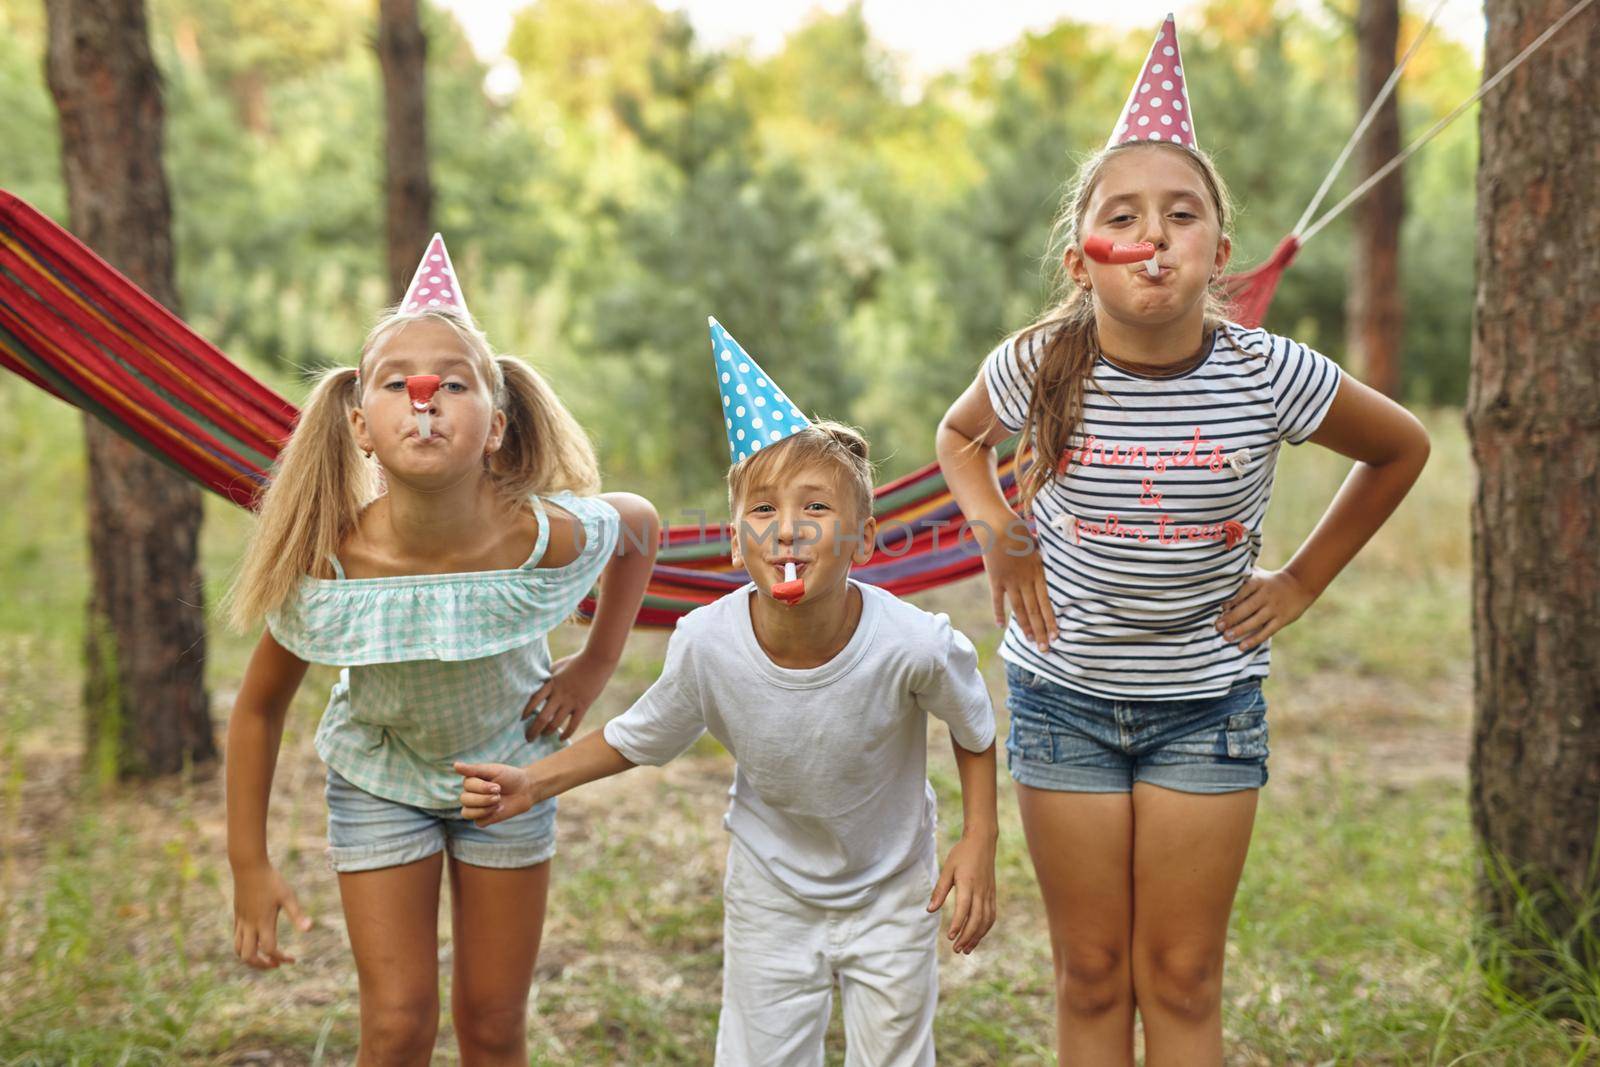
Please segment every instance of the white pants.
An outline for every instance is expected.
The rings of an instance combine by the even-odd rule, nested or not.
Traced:
[[[822,1067],[835,975],[840,984],[846,1045],[845,1067],[932,1067],[935,1061],[933,1027],[938,991],[939,914],[926,912],[936,873],[920,861],[885,882],[871,903],[849,910],[823,909],[797,899],[774,881],[734,843],[730,846],[724,892],[723,996],[716,1050],[716,1067]]]

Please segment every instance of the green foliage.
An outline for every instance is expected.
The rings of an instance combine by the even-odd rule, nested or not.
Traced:
[[[147,878],[136,880],[119,876],[134,861],[138,844],[90,808],[72,820],[69,832],[49,848],[47,883],[22,903],[26,914],[8,917],[14,922],[26,918],[32,928],[16,948],[27,960],[28,983],[6,980],[7,1025],[0,1029],[0,1062],[21,1065],[118,1063],[160,1065],[203,1050],[192,1036],[201,1020],[216,1007],[222,991],[205,967],[196,967],[186,933],[200,906],[208,907],[215,890],[215,870],[207,870],[205,880],[181,837],[195,828],[191,812],[174,811],[173,837]],[[196,887],[209,891],[194,901]]]
[[[779,380],[784,382],[811,411],[844,412],[861,374],[840,344],[839,326],[849,313],[853,278],[850,242],[829,199],[795,164],[765,158],[753,135],[754,120],[744,100],[734,93],[724,59],[700,50],[684,22],[669,29],[652,59],[650,92],[619,97],[617,112],[640,153],[642,180],[635,198],[603,205],[607,231],[594,245],[575,299],[582,355],[602,382],[607,402],[625,414],[626,432],[606,442],[609,457],[664,492],[693,494],[718,481],[727,452],[710,370],[705,316],[715,314]]]
[[[549,105],[563,118],[574,123],[612,124],[611,111],[618,96],[643,94],[650,90],[650,61],[663,34],[677,21],[647,0],[540,0],[517,11],[506,47],[522,78],[522,94],[532,106]]]
[[[44,77],[42,4],[0,5],[0,146],[0,186],[23,198],[53,217],[63,217],[66,210],[65,190],[61,182],[59,136],[55,111]]]
[[[807,146],[811,163],[824,167],[844,149],[844,154],[897,125],[903,110],[900,100],[900,78],[894,60],[873,40],[858,0],[835,15],[818,9],[785,40],[782,50],[764,62],[745,62],[739,89],[768,128],[783,128],[780,136],[794,147]]]

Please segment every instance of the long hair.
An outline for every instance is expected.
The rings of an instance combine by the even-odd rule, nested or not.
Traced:
[[[1108,160],[1121,152],[1155,150],[1180,153],[1200,174],[1216,210],[1222,236],[1229,236],[1233,212],[1230,196],[1211,159],[1204,152],[1178,144],[1138,140],[1110,145],[1084,162],[1069,187],[1052,230],[1050,246],[1057,267],[1050,306],[1038,318],[1012,335],[1011,342],[1021,346],[1037,339],[1043,343],[1020,439],[1034,448],[1034,460],[1020,473],[1019,509],[1024,515],[1038,493],[1052,479],[1082,421],[1085,395],[1100,348],[1092,296],[1076,284],[1065,265],[1062,254],[1068,246],[1081,246],[1083,218]],[[1206,293],[1205,322],[1207,330],[1222,327],[1227,302],[1221,290],[1214,285]]]
[[[352,432],[350,412],[361,404],[361,371],[403,327],[431,319],[449,325],[492,386],[495,407],[507,415],[501,447],[486,462],[485,473],[498,497],[509,507],[524,507],[529,496],[569,490],[582,495],[598,492],[600,479],[595,454],[588,436],[542,376],[520,358],[495,354],[484,335],[467,316],[451,309],[430,308],[419,312],[390,311],[367,335],[356,366],[327,370],[316,382],[258,500],[258,518],[238,574],[226,598],[228,615],[235,626],[244,630],[283,604],[304,575],[329,576],[333,557],[357,525],[362,510],[382,492],[376,465],[364,458]]]

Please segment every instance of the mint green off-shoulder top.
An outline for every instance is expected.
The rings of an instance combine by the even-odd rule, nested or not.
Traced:
[[[521,715],[530,697],[551,675],[547,634],[571,615],[592,589],[616,548],[621,521],[614,507],[599,498],[564,492],[531,499],[538,521],[538,536],[530,558],[516,569],[356,579],[345,578],[335,559],[335,579],[303,577],[294,595],[266,620],[276,642],[301,659],[342,667],[314,740],[318,753],[329,766],[357,786],[379,796],[424,808],[457,809],[461,778],[452,770],[453,761],[527,764],[561,746],[554,734],[528,742]],[[572,514],[583,527],[582,547],[574,561],[559,567],[538,567],[550,540],[544,500]]]

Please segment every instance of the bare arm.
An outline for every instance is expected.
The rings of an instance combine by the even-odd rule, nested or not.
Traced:
[[[266,837],[267,807],[288,707],[307,669],[307,664],[284,649],[264,630],[249,662],[229,720],[226,744],[226,772],[227,846],[229,861],[234,868],[268,864]]]
[[[533,782],[537,800],[559,795],[579,786],[623,772],[636,766],[605,740],[603,728],[596,728],[578,742],[525,768]]]
[[[1357,461],[1321,520],[1286,566],[1314,595],[1320,595],[1397,508],[1419,476],[1431,452],[1430,440],[1421,422],[1404,407],[1346,375],[1326,416],[1309,440]]]
[[[996,748],[993,743],[982,753],[969,752],[952,738],[952,747],[962,787],[963,811],[962,836],[947,858],[929,905],[929,911],[939,910],[952,887],[956,890],[957,898],[947,937],[952,941],[954,952],[970,954],[994,924],[996,913],[994,870],[998,831],[996,808]]]
[[[497,764],[469,764],[458,762],[453,767],[464,779],[461,796],[462,815],[481,827],[505,820],[528,810],[535,804],[586,783],[617,774],[636,766],[606,741],[603,729],[595,729],[575,743],[526,767]]]
[[[601,497],[617,509],[621,523],[616,552],[601,573],[595,612],[582,650],[552,665],[551,677],[529,700],[522,717],[533,719],[525,729],[528,739],[559,729],[562,740],[571,737],[615,670],[645,594],[656,556],[660,525],[656,511],[647,500],[634,494],[612,493]]]
[[[963,821],[962,836],[986,839],[992,843],[998,832],[996,798],[996,747],[994,743],[982,753],[969,752],[952,738],[952,748],[961,784],[963,804]]]
[[[1044,651],[1058,634],[1054,610],[1051,606],[1038,547],[1021,525],[1022,520],[1007,502],[999,482],[995,447],[1013,435],[996,419],[987,387],[980,373],[949,409],[938,426],[935,445],[939,464],[957,504],[970,525],[988,531],[983,536],[985,568],[990,581],[995,624],[1004,626],[1007,602],[1027,637]]]
[[[1405,408],[1345,374],[1324,419],[1309,440],[1357,461],[1315,528],[1280,572],[1260,572],[1247,581],[1225,608],[1216,626],[1246,649],[1258,644],[1294,621],[1321,594],[1397,508],[1419,476],[1431,451],[1428,435],[1419,420]]]
[[[936,431],[936,454],[945,478],[963,513],[971,523],[984,522],[999,531],[1017,516],[1005,498],[998,479],[996,447],[1013,436],[996,418],[984,379],[980,373],[946,412]]]
[[[277,911],[284,907],[301,930],[310,927],[294,896],[270,863],[266,838],[267,809],[287,711],[307,668],[306,662],[286,651],[265,630],[251,657],[229,722],[226,745],[225,793],[228,855],[235,885],[235,950],[242,960],[257,968],[271,968],[294,960],[276,948]]]
[[[584,653],[595,660],[615,666],[642,603],[657,553],[660,519],[654,507],[645,498],[629,493],[610,493],[601,497],[616,508],[621,519],[617,553],[602,573],[601,588]]]

